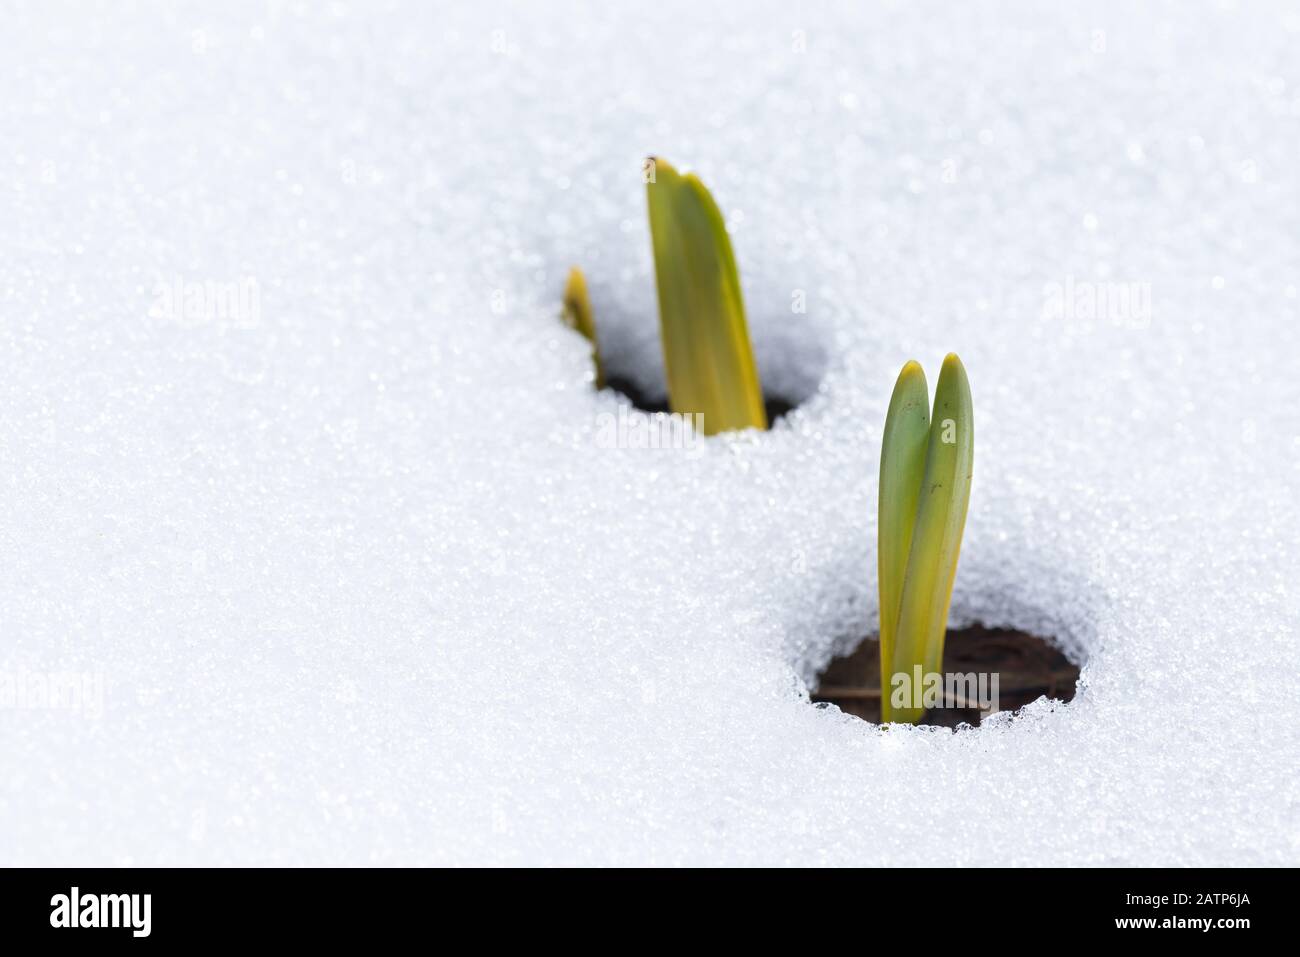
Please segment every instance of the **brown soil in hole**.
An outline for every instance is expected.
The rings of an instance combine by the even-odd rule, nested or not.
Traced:
[[[1074,698],[1079,671],[1062,653],[1041,638],[1015,630],[977,626],[948,632],[945,640],[943,669],[945,673],[999,673],[999,710],[1013,711],[1041,696],[1068,701]],[[877,641],[863,641],[851,655],[833,660],[821,676],[820,687],[811,700],[832,703],[845,712],[877,724],[881,720],[879,649]],[[949,707],[929,710],[921,724],[948,727],[980,723],[981,713],[977,708]]]
[[[670,408],[666,400],[653,400],[632,381],[619,377],[610,377],[606,382],[606,387],[620,393],[628,398],[636,409],[649,413],[669,413]],[[780,398],[764,395],[764,404],[769,426],[779,418],[791,411],[796,405]]]

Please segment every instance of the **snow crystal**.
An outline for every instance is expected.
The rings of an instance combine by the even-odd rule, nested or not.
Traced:
[[[1300,19],[1284,5],[846,5],[558,4],[391,4],[19,7],[0,33],[0,502],[0,862],[8,864],[391,863],[1295,864],[1297,853],[1300,404],[1298,400]],[[1046,634],[1084,667],[1079,696],[960,732],[877,727],[808,701],[819,667],[875,630],[875,482],[883,414],[898,367],[916,357],[934,380],[945,351],[963,356],[976,402],[975,480],[952,617]],[[766,389],[801,404],[769,433],[722,436],[680,449],[613,448],[596,438],[627,401],[593,389],[586,345],[557,320],[566,269],[583,266],[611,370],[663,390],[640,160],[652,151],[700,172],[728,217]]]

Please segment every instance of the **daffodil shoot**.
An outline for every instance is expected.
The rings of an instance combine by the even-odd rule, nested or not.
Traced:
[[[910,360],[898,375],[887,414],[882,444],[878,501],[878,578],[879,586],[882,721],[916,723],[924,713],[923,701],[913,694],[895,701],[887,689],[941,672],[948,614],[970,494],[973,460],[973,409],[967,374],[955,353],[944,358],[932,409],[921,365]]]
[[[748,332],[737,266],[721,212],[704,184],[693,173],[681,174],[662,158],[649,157],[643,169],[655,271],[660,330],[670,409],[698,424],[706,435],[751,428],[765,429],[769,426],[761,386]],[[583,273],[575,267],[571,270],[564,296],[563,319],[591,342],[597,389],[605,387],[606,377]]]

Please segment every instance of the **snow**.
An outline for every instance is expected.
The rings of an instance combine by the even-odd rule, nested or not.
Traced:
[[[0,39],[0,683],[0,864],[640,863],[645,864],[1295,864],[1300,837],[1296,637],[1300,616],[1300,388],[1296,381],[1300,272],[1300,16],[1284,4],[1028,5],[564,5],[20,5]],[[1085,669],[1078,698],[960,733],[874,726],[807,701],[819,667],[875,629],[875,477],[883,414],[898,367],[915,356],[933,379],[947,350],[964,358],[976,402],[975,480],[952,617],[1051,635]],[[687,450],[609,448],[597,431],[625,400],[593,390],[585,345],[557,320],[566,269],[583,266],[611,369],[654,389],[661,377],[640,159],[652,151],[700,172],[729,218],[764,385],[803,404],[768,433],[716,437]],[[22,690],[71,678],[80,697],[40,701]]]

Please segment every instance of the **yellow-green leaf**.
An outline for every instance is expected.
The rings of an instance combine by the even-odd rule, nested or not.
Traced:
[[[923,370],[916,361],[908,361],[900,372],[891,397],[882,440],[878,497],[878,564],[881,676],[891,675],[895,635],[923,477],[930,426],[928,389]],[[892,720],[888,695],[882,695],[882,720]]]
[[[692,174],[682,176],[664,160],[651,157],[647,193],[669,401],[673,412],[704,415],[704,433],[711,435],[722,431],[768,427],[761,389],[747,330],[737,269],[721,213],[704,185]]]
[[[563,298],[563,318],[566,324],[580,332],[591,343],[593,364],[595,369],[595,385],[598,390],[605,386],[605,376],[595,329],[593,313],[590,304],[584,275],[577,266],[571,268],[567,280]]]

